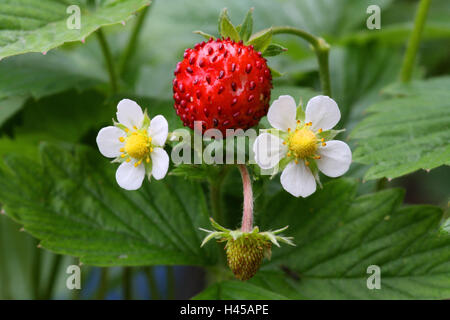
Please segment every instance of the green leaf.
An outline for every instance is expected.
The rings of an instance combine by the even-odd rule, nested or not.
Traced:
[[[250,299],[258,298],[257,287],[291,299],[444,299],[450,295],[450,236],[437,230],[443,214],[441,208],[425,205],[401,207],[404,191],[397,189],[392,189],[356,197],[356,184],[354,180],[340,179],[324,184],[324,189],[305,199],[295,198],[283,191],[267,199],[260,207],[261,211],[256,217],[256,224],[262,230],[273,229],[289,224],[289,228],[284,232],[286,236],[293,236],[296,247],[283,246],[272,250],[272,259],[266,262],[254,278],[242,285],[235,284],[232,288],[222,287],[214,297],[214,290],[208,291],[204,298],[228,298],[239,297],[240,291],[244,291],[247,285],[252,285],[253,291],[244,297]],[[370,265],[379,265],[381,272],[381,290],[371,290],[367,289],[367,280],[371,274],[366,271]]]
[[[450,87],[450,76],[444,76],[442,77],[432,78],[425,80],[416,80],[406,84],[402,83],[395,83],[387,87],[383,91],[383,93],[391,95],[405,96],[432,95],[450,95],[449,89]]]
[[[197,34],[202,36],[207,40],[211,39],[211,37],[214,41],[216,39],[215,37],[209,34],[199,30],[195,31],[192,32],[195,34]]]
[[[221,13],[219,19],[219,34],[224,38],[228,38],[228,37],[232,40],[237,41],[241,40],[239,34],[236,29],[231,22],[228,16],[228,13],[226,8],[224,8]]]
[[[270,44],[265,50],[263,53],[263,56],[267,56],[267,57],[271,56],[275,56],[279,55],[284,52],[288,50],[284,47],[280,45],[276,44]]]
[[[371,106],[368,110],[371,114],[359,124],[351,134],[351,138],[358,139],[358,146],[354,152],[354,160],[358,162],[371,165],[365,176],[366,179],[376,179],[384,177],[391,179],[422,169],[429,170],[442,165],[450,165],[450,94],[448,90],[450,82],[450,76],[428,80],[414,81],[409,85],[404,85],[392,87],[388,91],[406,96],[383,101]]]
[[[246,43],[251,36],[252,35],[253,27],[253,14],[254,8],[251,8],[247,13],[241,25],[239,32],[240,38]]]
[[[219,299],[224,300],[244,300],[248,299],[255,300],[285,300],[289,298],[273,292],[262,287],[250,284],[248,282],[226,281],[223,282],[217,283],[211,286],[193,298],[195,300],[215,300]]]
[[[25,105],[23,110],[22,123],[14,128],[14,133],[19,141],[39,142],[43,140],[76,142],[80,141],[89,130],[96,129],[100,129],[101,125],[105,124],[105,119],[111,119],[116,109],[116,105],[109,104],[105,103],[105,97],[94,91],[86,91],[82,93],[78,93],[74,91],[67,91],[59,94],[50,96],[37,101],[30,100]]]
[[[45,56],[38,54],[31,54],[20,56],[10,58],[0,63],[0,98],[15,96],[30,96],[37,99],[72,88],[82,90],[108,81],[108,76],[99,66],[98,61],[94,62],[92,57],[101,59],[101,56],[97,56],[92,50],[68,51],[57,50],[49,53]]]
[[[247,45],[253,45],[255,50],[264,53],[265,51],[271,43],[272,39],[272,28],[268,28],[268,29],[261,30],[260,32],[256,33],[248,40]]]
[[[0,125],[23,107],[29,97],[37,99],[63,91],[72,88],[79,90],[84,90],[96,86],[107,83],[108,77],[106,73],[94,59],[102,58],[84,45],[83,50],[64,51],[56,50],[49,53],[45,56],[40,54],[30,54],[12,57],[0,63]]]
[[[120,0],[102,1],[95,7],[87,5],[86,1],[76,0],[69,2],[62,0],[40,0],[38,6],[35,0],[4,0],[0,8],[0,23],[3,27],[0,31],[0,59],[9,56],[31,52],[46,52],[67,42],[83,40],[102,26],[115,24],[129,20],[135,12],[150,4],[150,0],[130,0],[124,1]],[[68,29],[68,19],[75,13],[66,11],[70,5],[77,5],[81,12],[81,22],[80,29]]]
[[[80,147],[69,147],[65,148],[44,144],[41,147],[41,162],[37,163],[11,155],[5,158],[5,163],[10,169],[0,169],[0,201],[3,205],[7,215],[24,225],[26,231],[40,240],[43,247],[55,252],[80,257],[81,262],[100,266],[169,264],[206,265],[214,262],[216,257],[212,248],[199,249],[203,235],[197,227],[209,225],[207,209],[203,192],[199,185],[168,177],[161,181],[145,182],[140,190],[131,192],[122,189],[116,184],[114,172],[117,167],[105,161],[97,161],[102,156],[97,152]]]
[[[22,106],[26,100],[26,98],[22,96],[15,96],[8,98],[0,99],[0,126],[16,113],[16,112],[22,108]]]

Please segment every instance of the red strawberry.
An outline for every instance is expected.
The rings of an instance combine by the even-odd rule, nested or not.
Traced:
[[[217,128],[225,135],[225,129],[247,129],[257,124],[262,117],[267,114],[270,98],[270,91],[272,87],[270,71],[265,60],[260,53],[255,51],[252,46],[246,46],[241,42],[237,43],[228,39],[219,39],[215,41],[211,38],[207,43],[203,42],[195,45],[194,49],[187,49],[184,54],[184,59],[177,64],[174,74],[173,88],[176,112],[186,126],[194,129],[194,121],[202,121],[202,132],[211,128]]]

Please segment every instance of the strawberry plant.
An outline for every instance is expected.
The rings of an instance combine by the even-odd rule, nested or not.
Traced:
[[[363,1],[335,0],[267,1],[239,0],[221,1],[79,0],[69,4],[61,0],[4,1],[0,6],[0,299],[103,299],[107,298],[280,299],[448,299],[450,295],[450,243],[449,200],[450,130],[448,41],[450,32],[447,1]],[[372,27],[377,18],[368,8],[375,6],[382,10],[381,28]]]

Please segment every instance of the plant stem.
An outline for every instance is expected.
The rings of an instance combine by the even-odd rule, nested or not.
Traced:
[[[223,218],[222,206],[221,195],[222,184],[225,177],[230,167],[226,166],[221,169],[221,171],[215,179],[209,179],[210,199],[211,205],[212,215],[215,221],[216,221],[220,224],[224,223]]]
[[[323,91],[324,95],[331,97],[332,93],[331,88],[331,83],[329,69],[329,56],[330,46],[321,38],[319,38],[319,46],[314,48],[317,58],[319,66],[319,73],[322,91]]]
[[[171,300],[175,299],[175,278],[173,266],[167,266],[167,285],[168,299]]]
[[[158,287],[156,283],[155,278],[153,272],[153,267],[145,267],[143,270],[146,276],[148,281],[148,285],[150,290],[151,298],[153,300],[159,300],[160,298]]]
[[[103,32],[102,29],[98,29],[96,33],[106,64],[107,67],[110,80],[111,91],[113,94],[117,93],[118,89],[117,78],[112,56],[110,49]]]
[[[51,267],[50,272],[49,278],[47,282],[47,286],[44,292],[43,299],[47,300],[52,298],[56,280],[57,280],[58,271],[60,267],[62,260],[62,255],[58,255],[60,254],[54,256]]]
[[[246,166],[241,163],[238,167],[241,174],[243,186],[243,199],[244,197],[243,213],[241,231],[244,232],[251,232],[253,228],[253,195],[251,182],[250,177],[248,170]]]
[[[421,0],[418,6],[415,18],[413,30],[409,39],[407,47],[403,61],[402,67],[400,75],[401,81],[405,83],[411,80],[413,68],[421,38],[421,37],[426,21],[427,14],[430,6],[431,0]]]
[[[318,38],[311,34],[303,30],[297,28],[286,26],[282,26],[280,27],[273,27],[271,32],[275,35],[276,34],[289,34],[298,36],[309,42],[315,48],[318,44]]]
[[[100,269],[101,274],[100,275],[100,282],[97,293],[96,298],[98,300],[104,300],[106,297],[108,289],[108,277],[109,269],[104,267]]]
[[[145,18],[149,10],[150,6],[147,6],[141,11],[135,24],[131,35],[127,45],[121,57],[119,65],[119,75],[123,75],[129,60],[132,58],[134,53],[137,46],[138,40],[142,26],[145,20]]]
[[[33,291],[34,299],[40,299],[40,286],[41,270],[41,266],[42,250],[39,246],[38,241],[35,240],[33,241],[35,249],[34,247],[33,261],[32,264],[33,265],[31,278]]]
[[[315,36],[311,34],[300,29],[295,28],[287,26],[281,27],[273,27],[272,30],[273,34],[288,34],[295,35],[302,38],[310,43],[316,55],[318,61],[319,69],[319,74],[321,83],[321,87],[324,95],[331,97],[332,93],[331,88],[331,84],[329,68],[329,55],[330,47],[328,43],[323,39]]]
[[[123,295],[124,300],[131,300],[132,298],[132,269],[129,267],[123,267],[122,281]]]

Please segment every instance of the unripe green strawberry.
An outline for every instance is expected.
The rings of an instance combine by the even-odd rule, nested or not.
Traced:
[[[210,218],[211,223],[215,230],[208,230],[201,228],[199,229],[208,233],[204,239],[201,246],[205,245],[209,240],[214,239],[220,242],[228,242],[225,246],[226,253],[229,267],[237,278],[243,281],[250,279],[255,275],[259,268],[264,257],[270,259],[271,255],[271,249],[272,243],[279,247],[279,241],[294,246],[296,245],[292,242],[293,237],[285,237],[278,234],[287,229],[289,226],[273,231],[259,232],[259,227],[254,227],[251,232],[244,232],[240,230],[230,230],[225,228]]]
[[[236,239],[237,240],[230,239],[227,243],[225,247],[229,267],[237,278],[244,281],[253,277],[258,270],[264,257],[270,252],[271,246],[271,242],[262,238],[262,237],[257,234],[247,233]]]

